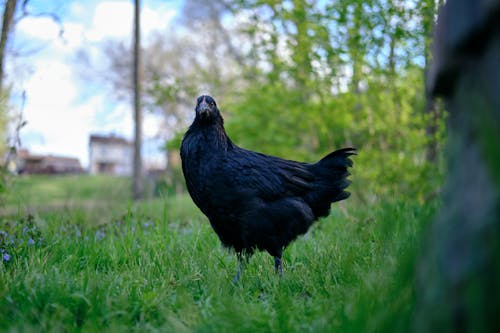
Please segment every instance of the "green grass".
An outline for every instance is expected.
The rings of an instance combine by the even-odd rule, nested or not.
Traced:
[[[117,200],[125,200],[130,199],[130,194],[131,184],[130,179],[125,177],[105,176],[72,175],[54,176],[32,175],[32,176],[15,177],[10,184],[9,191],[5,198],[6,205],[22,205],[26,203],[42,204],[73,201],[90,200],[98,201],[103,199],[108,201],[111,197]]]
[[[250,261],[237,285],[230,283],[236,269],[236,257],[223,248],[206,220],[193,205],[187,195],[140,203],[108,212],[105,223],[95,223],[82,210],[68,210],[40,213],[31,218],[21,215],[1,219],[0,226],[14,242],[4,239],[4,246],[12,257],[0,265],[0,331],[122,331],[229,332],[373,332],[408,331],[411,327],[416,298],[414,275],[416,255],[423,229],[436,210],[436,204],[420,205],[416,203],[391,201],[375,206],[364,206],[351,200],[333,207],[331,216],[319,222],[305,237],[301,237],[286,250],[284,256],[285,274],[281,279],[274,274],[272,259],[267,253],[257,253]]]
[[[126,208],[129,204],[131,196],[131,182],[129,178],[124,177],[79,175],[47,176],[34,175],[13,178],[6,194],[0,197],[0,216],[23,215],[57,212],[76,213],[84,215],[87,220],[97,221],[99,223],[105,223],[108,216]]]

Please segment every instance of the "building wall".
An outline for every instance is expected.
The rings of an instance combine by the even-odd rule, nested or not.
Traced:
[[[89,174],[109,173],[122,176],[128,176],[132,175],[133,167],[132,163],[133,159],[133,149],[131,145],[119,143],[111,142],[106,143],[102,142],[90,142],[89,147]],[[106,172],[103,172],[103,166],[106,166]]]

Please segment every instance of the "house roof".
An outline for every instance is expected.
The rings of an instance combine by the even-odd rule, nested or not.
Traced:
[[[78,173],[83,171],[83,169],[78,158],[63,156],[52,155],[32,154],[26,149],[20,149],[17,156],[18,160],[17,161],[20,172],[31,173],[44,173],[48,174],[57,173]]]
[[[78,158],[65,156],[55,155],[47,154],[49,155],[41,154],[34,154],[30,153],[27,149],[20,149],[17,153],[18,158],[27,161],[43,161],[46,163],[63,163],[76,165],[80,166],[80,162]]]
[[[77,158],[62,156],[61,156],[48,155],[43,158],[46,160],[46,163],[63,163],[68,165],[72,165],[76,166],[81,167],[81,165],[79,159]]]
[[[108,136],[102,135],[96,135],[94,134],[90,136],[89,144],[96,143],[100,143],[111,144],[109,143],[115,144],[131,146],[133,144],[132,143],[124,138],[112,135]]]

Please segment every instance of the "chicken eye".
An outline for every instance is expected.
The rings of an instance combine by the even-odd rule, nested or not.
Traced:
[[[216,104],[212,101],[210,101],[209,104],[210,107],[214,107],[215,105]]]

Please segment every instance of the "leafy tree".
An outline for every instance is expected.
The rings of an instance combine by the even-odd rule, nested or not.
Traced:
[[[145,50],[150,63],[145,69],[144,87],[146,104],[149,109],[164,111],[170,152],[176,150],[185,127],[191,118],[194,98],[204,91],[214,95],[223,109],[229,134],[242,146],[293,159],[315,160],[339,146],[353,145],[361,149],[357,160],[355,190],[360,199],[370,202],[386,195],[412,196],[425,200],[433,196],[441,177],[440,148],[444,139],[444,113],[441,105],[436,104],[430,117],[424,86],[429,42],[438,2],[431,0],[397,1],[387,0],[319,2],[300,0],[282,1],[260,0],[217,0],[200,7],[201,0],[187,0],[180,23],[183,27],[166,35],[159,35]],[[114,65],[123,62],[123,52],[117,51],[112,57]],[[363,185],[363,191],[356,189],[356,182]],[[429,158],[430,146],[435,153]],[[119,81],[123,82],[123,75],[117,75]],[[432,180],[424,184],[422,177]]]
[[[322,5],[317,2],[293,1],[233,1],[229,4],[236,16],[245,13],[251,20],[240,28],[252,43],[246,57],[255,57],[251,71],[258,74],[255,79],[238,92],[229,108],[228,130],[236,141],[247,147],[292,158],[313,160],[339,146],[348,144],[357,146],[361,152],[357,159],[356,179],[363,184],[363,191],[357,191],[362,198],[369,201],[373,195],[395,194],[416,196],[424,200],[432,195],[440,178],[432,170],[441,170],[438,163],[430,164],[424,159],[429,140],[425,137],[429,119],[424,112],[426,103],[424,87],[424,48],[420,47],[426,37],[422,24],[429,20],[427,11],[418,11],[421,1],[404,2],[396,1],[345,1]],[[441,110],[432,120],[434,128],[432,139],[437,150],[443,136],[443,114]],[[429,176],[436,181],[425,187],[421,179]]]

